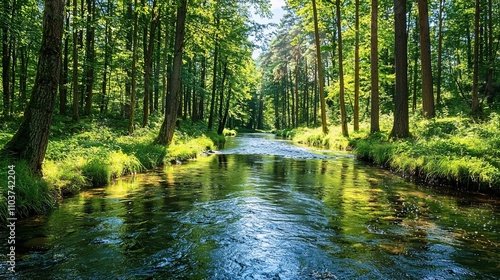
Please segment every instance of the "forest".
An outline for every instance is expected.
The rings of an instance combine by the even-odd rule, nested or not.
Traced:
[[[114,178],[197,157],[202,152],[223,147],[224,135],[233,135],[238,131],[272,131],[306,145],[351,150],[358,157],[408,176],[433,183],[495,191],[500,187],[500,49],[500,2],[491,0],[393,0],[336,0],[286,0],[285,15],[269,37],[264,31],[268,27],[255,21],[251,15],[271,16],[271,3],[266,0],[239,1],[221,0],[3,0],[1,6],[2,65],[0,110],[1,182],[8,176],[7,166],[15,166],[19,216],[46,211],[64,196],[77,193],[84,187],[105,185]],[[1,218],[6,219],[8,185],[2,183]],[[263,49],[261,55],[254,60],[252,53],[257,46]]]

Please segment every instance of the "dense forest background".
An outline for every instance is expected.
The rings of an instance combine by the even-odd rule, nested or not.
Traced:
[[[216,0],[44,0],[3,0],[1,6],[2,67],[1,144],[10,155],[27,160],[30,171],[41,175],[43,166],[45,178],[64,169],[85,172],[103,163],[110,164],[111,155],[133,155],[141,164],[129,164],[119,171],[106,170],[106,178],[131,171],[133,166],[153,166],[163,161],[166,152],[164,147],[201,131],[221,135],[225,128],[254,130],[285,129],[322,126],[323,138],[331,127],[341,127],[340,134],[347,138],[351,132],[366,131],[366,135],[355,134],[351,139],[377,137],[383,148],[377,153],[374,142],[368,142],[369,151],[361,155],[383,165],[395,165],[393,139],[413,137],[414,142],[400,145],[397,167],[414,173],[450,165],[440,177],[472,180],[494,184],[500,182],[498,152],[500,144],[499,90],[500,2],[491,0],[393,0],[349,0],[287,1],[286,14],[271,36],[264,35],[266,26],[253,21],[253,13],[269,18],[271,4],[264,0],[242,1]],[[90,180],[58,174],[50,183],[54,185],[73,185],[69,182]],[[253,50],[259,46],[263,49],[259,58],[252,59]],[[72,166],[57,169],[63,159],[72,162]],[[304,142],[328,144],[328,138]],[[350,146],[362,151],[363,144],[350,142]],[[431,160],[427,155],[430,151],[437,151]],[[43,163],[47,148],[49,161]],[[420,147],[410,146],[420,141]]]

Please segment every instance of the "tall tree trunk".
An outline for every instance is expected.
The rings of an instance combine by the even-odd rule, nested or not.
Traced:
[[[206,58],[204,55],[202,58],[201,67],[200,88],[200,99],[199,103],[198,116],[197,120],[203,120],[204,118],[204,102],[205,98],[206,82]]]
[[[111,31],[111,27],[106,16],[105,26],[104,51],[104,64],[102,80],[101,93],[100,110],[100,114],[104,114],[106,107],[107,90],[108,78],[108,69],[110,62],[111,56],[111,52],[110,41],[112,40]],[[112,8],[111,1],[108,1],[107,6],[108,15],[112,14]]]
[[[42,40],[35,83],[33,89],[30,101],[25,111],[23,121],[17,132],[9,142],[5,145],[4,149],[18,158],[27,160],[30,168],[33,173],[38,175],[42,175],[42,165],[45,155],[48,142],[49,132],[54,110],[57,91],[59,83],[61,63],[61,56],[64,10],[64,0],[45,0],[43,23]]]
[[[475,0],[475,27],[474,38],[475,36],[474,45],[474,59],[473,82],[472,103],[471,110],[473,114],[477,114],[480,110],[479,103],[479,98],[478,94],[479,88],[478,82],[479,76],[479,53],[480,33],[479,35],[480,29],[480,0]]]
[[[433,89],[433,84],[431,60],[431,54],[430,37],[429,30],[428,9],[428,5],[427,0],[418,0],[419,19],[420,35],[420,46],[421,60],[422,82],[422,96],[423,114],[425,118],[430,119],[435,116],[435,109]]]
[[[77,4],[77,0],[73,0],[73,36],[72,69],[73,73],[72,74],[73,100],[72,105],[72,117],[74,121],[78,121],[80,117],[79,112],[79,100],[78,77],[78,42],[79,37],[76,19],[78,16]]]
[[[181,4],[177,10],[177,17],[175,39],[174,56],[173,67],[171,77],[171,96],[170,108],[165,116],[165,119],[160,130],[160,132],[156,142],[165,145],[170,145],[172,141],[175,129],[177,116],[177,112],[179,105],[179,100],[181,85],[181,80],[182,62],[185,31],[185,23],[187,11],[187,0],[181,0]]]
[[[391,134],[391,137],[400,138],[404,138],[409,136],[409,123],[408,100],[408,83],[407,70],[408,66],[407,57],[407,44],[406,21],[406,0],[394,0],[395,22],[395,57],[396,83],[394,100],[395,106],[394,119],[394,123]]]
[[[154,41],[158,20],[157,1],[153,0],[150,26],[149,35],[149,39],[147,43],[147,48],[144,54],[144,88],[143,111],[143,122],[142,124],[144,128],[148,125],[149,119],[151,88],[151,79],[153,59]],[[147,33],[143,36],[147,37]]]
[[[69,57],[69,38],[70,30],[69,32],[70,22],[70,16],[66,14],[64,28],[65,28],[64,32],[66,35],[64,39],[64,53],[62,57],[62,64],[61,77],[59,95],[59,112],[62,116],[67,114],[68,93],[68,89]],[[67,0],[66,6],[70,6],[70,0]]]
[[[341,121],[342,135],[346,137],[348,136],[347,117],[346,113],[345,96],[344,74],[343,67],[343,61],[342,46],[343,48],[342,39],[341,19],[340,6],[340,0],[336,0],[336,5],[337,29],[338,31],[338,45],[339,67],[339,73],[340,93],[339,95],[340,101]]]
[[[137,74],[137,63],[138,41],[138,13],[136,10],[134,13],[133,24],[132,47],[132,54],[131,77],[131,90],[130,111],[128,125],[128,134],[132,134],[134,130],[134,124],[136,100]],[[137,0],[134,0],[134,7],[137,7]]]
[[[215,111],[216,96],[217,82],[217,73],[218,57],[219,53],[218,46],[219,45],[217,33],[214,37],[215,42],[214,51],[214,58],[212,80],[212,87],[211,98],[209,116],[208,126],[208,130],[212,130],[213,126]],[[220,23],[220,21],[217,17],[216,22],[216,27],[217,29]]]
[[[230,100],[232,96],[232,87],[230,84],[228,90],[228,95],[226,99],[226,105],[225,107],[223,116],[221,117],[221,121],[220,121],[217,133],[220,135],[223,135],[223,132],[227,121],[229,110]]]
[[[360,42],[359,35],[359,0],[355,0],[355,11],[356,15],[355,24],[355,29],[356,33],[355,38],[355,86],[354,109],[354,131],[359,131],[359,102],[360,80],[360,62],[359,53],[360,45],[359,47]]]
[[[441,96],[442,74],[442,63],[443,41],[443,16],[445,0],[440,0],[439,9],[438,30],[438,48],[437,53],[438,51],[437,64],[437,83],[436,102],[438,106],[440,105],[441,101]]]
[[[6,120],[10,117],[10,80],[10,74],[11,66],[10,68],[11,58],[11,54],[9,38],[10,40],[10,34],[9,30],[10,22],[6,22],[2,24],[2,72],[3,106],[3,113]],[[10,0],[3,0],[3,12],[5,17],[10,16],[10,10],[14,8],[12,8]],[[7,18],[6,21],[11,21],[11,19]]]
[[[316,6],[316,1],[312,0],[314,20],[315,39],[316,51],[317,63],[318,67],[319,83],[319,89],[321,108],[321,112],[322,128],[323,134],[327,134],[328,130],[326,120],[326,106],[324,90],[324,81],[323,68],[321,54],[320,43],[318,23],[318,18]]]
[[[93,93],[94,82],[95,54],[95,19],[96,13],[95,4],[95,0],[87,0],[87,21],[86,40],[86,44],[85,75],[85,115],[90,115],[91,113]]]
[[[378,0],[371,0],[371,55],[370,59],[371,81],[371,112],[370,129],[371,133],[380,132],[379,117],[379,84],[378,61]]]

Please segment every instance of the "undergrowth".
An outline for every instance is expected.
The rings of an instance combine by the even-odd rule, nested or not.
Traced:
[[[358,158],[372,162],[377,165],[392,169],[406,176],[411,176],[431,183],[473,187],[484,190],[493,189],[500,192],[500,115],[492,112],[488,119],[481,121],[465,116],[450,117],[444,116],[431,120],[426,120],[417,116],[412,117],[410,124],[412,137],[399,140],[389,138],[391,123],[390,118],[384,117],[381,123],[382,132],[369,134],[369,124],[362,124],[359,132],[351,132],[350,137],[343,137],[339,128],[332,127],[327,135],[323,135],[321,128],[313,129],[301,128],[281,133],[285,136],[292,136],[295,142],[338,150],[352,150]]]
[[[17,215],[22,217],[37,213],[41,213],[53,207],[60,198],[77,193],[83,189],[94,186],[103,186],[109,183],[112,179],[128,174],[138,173],[157,168],[163,165],[195,158],[204,151],[215,150],[218,145],[223,145],[225,138],[212,131],[207,131],[205,123],[181,122],[179,129],[175,132],[173,144],[167,147],[154,143],[161,124],[160,118],[153,119],[149,127],[136,129],[132,135],[128,135],[123,128],[124,123],[119,120],[110,119],[86,120],[76,123],[67,118],[58,116],[54,121],[43,167],[43,178],[37,178],[31,174],[26,163],[10,159],[5,155],[0,154],[0,163],[2,167],[0,174],[1,178],[7,178],[7,171],[6,167],[12,164],[16,164],[16,197]],[[5,221],[7,217],[7,185],[3,183],[0,187],[0,221]],[[12,137],[14,129],[9,132],[0,132],[0,148]]]

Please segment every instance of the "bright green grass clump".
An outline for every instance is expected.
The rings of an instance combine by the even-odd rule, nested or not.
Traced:
[[[390,119],[384,116],[382,124],[382,133],[369,134],[368,124],[364,124],[359,132],[351,132],[350,137],[342,137],[338,128],[330,128],[328,135],[323,135],[321,129],[297,129],[291,134],[295,134],[294,141],[313,146],[321,146],[333,149],[353,149],[357,157],[394,170],[404,174],[420,178],[430,182],[435,182],[468,186],[475,186],[479,188],[488,189],[492,188],[500,190],[500,115],[492,113],[487,121],[479,121],[463,116],[450,118],[446,117],[430,120],[415,117],[410,121],[412,138],[398,140],[389,138],[390,126]]]
[[[116,120],[85,121],[78,124],[62,117],[57,117],[54,122],[43,167],[43,178],[38,178],[32,175],[25,163],[16,161],[16,181],[17,215],[26,216],[35,213],[42,213],[53,206],[55,202],[62,197],[78,193],[82,189],[94,186],[103,186],[107,184],[113,179],[123,175],[136,173],[157,168],[167,163],[187,160],[195,158],[204,151],[216,149],[216,143],[224,143],[224,137],[206,129],[206,124],[184,122],[175,134],[174,142],[170,147],[154,144],[161,124],[160,119],[153,120],[150,127],[136,129],[132,135],[128,135],[123,129],[116,127]],[[7,218],[7,185],[3,183],[0,187],[0,222]],[[0,145],[2,146],[12,137],[14,130],[10,133],[0,132]],[[15,162],[4,155],[0,160],[1,166],[7,166]],[[4,167],[0,172],[1,178],[7,178],[7,171]]]

